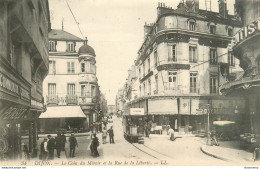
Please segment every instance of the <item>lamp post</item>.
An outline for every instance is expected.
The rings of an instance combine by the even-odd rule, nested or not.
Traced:
[[[210,146],[211,145],[210,132],[210,121],[209,117],[210,109],[210,104],[207,104],[207,109],[208,107],[207,112],[207,124],[208,122],[207,126],[208,124],[207,138],[207,145]]]

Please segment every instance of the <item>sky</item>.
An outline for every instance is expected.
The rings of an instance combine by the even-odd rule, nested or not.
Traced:
[[[62,29],[62,21],[63,19],[64,30],[81,38],[86,37],[88,38],[88,44],[94,48],[96,55],[97,76],[99,85],[102,93],[105,95],[109,105],[115,104],[115,100],[118,89],[122,88],[127,78],[128,70],[134,63],[134,61],[137,57],[137,53],[141,46],[144,40],[144,22],[151,23],[156,22],[158,1],[166,4],[164,5],[175,8],[181,0],[100,0],[67,0],[83,34],[83,37],[79,30],[67,5],[66,0],[49,0],[51,20],[51,29]],[[233,5],[235,0],[227,0],[228,4],[228,9],[231,15],[234,10]],[[212,0],[212,11],[218,12],[218,0]],[[200,0],[200,8],[205,10],[205,0]]]

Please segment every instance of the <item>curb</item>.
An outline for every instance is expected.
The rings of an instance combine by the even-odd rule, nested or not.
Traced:
[[[203,149],[201,145],[200,149],[203,153],[207,155],[215,158],[218,159],[225,161],[233,161],[219,156],[217,156],[215,155],[207,152],[204,150]]]

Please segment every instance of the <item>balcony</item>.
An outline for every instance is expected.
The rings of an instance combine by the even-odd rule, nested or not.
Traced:
[[[81,105],[88,104],[92,104],[92,102],[93,100],[91,96],[80,96],[79,99],[79,104]]]
[[[177,62],[177,59],[175,58],[168,58],[168,62]]]
[[[166,82],[165,84],[164,82],[164,90],[169,90],[167,91],[171,90],[169,91],[175,91],[176,92],[178,90],[177,85],[175,85],[171,83]]]
[[[190,93],[193,94],[200,94],[200,89],[195,87],[190,87]]]
[[[46,101],[47,105],[53,104],[58,105],[59,103],[59,99],[57,95],[51,95],[49,96],[50,95],[46,96]]]
[[[68,95],[67,94],[66,99],[65,101],[67,105],[77,105],[78,103],[78,97],[75,95]]]

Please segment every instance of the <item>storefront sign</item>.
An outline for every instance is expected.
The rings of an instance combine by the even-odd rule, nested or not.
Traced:
[[[18,95],[19,95],[19,86],[11,80],[5,76],[1,73],[0,74],[0,87],[4,88]]]
[[[166,64],[158,66],[157,69],[158,71],[172,69],[182,69],[189,70],[190,69],[190,65],[188,64],[178,64],[175,63],[171,64]]]
[[[256,21],[255,21],[248,25],[242,28],[237,32],[233,38],[233,43],[231,43],[235,46],[238,43],[246,39],[246,38],[251,36],[255,31],[260,30],[260,21],[258,20]]]
[[[144,108],[131,108],[130,111],[130,115],[144,115]]]

